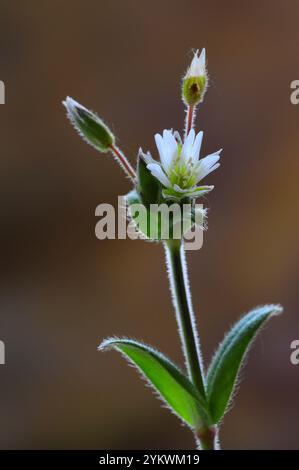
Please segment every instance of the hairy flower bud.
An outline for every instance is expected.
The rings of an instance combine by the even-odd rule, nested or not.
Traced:
[[[101,152],[108,152],[114,144],[115,139],[110,130],[96,114],[90,111],[70,97],[67,97],[63,104],[67,110],[67,115],[75,128],[85,141]]]
[[[200,56],[198,49],[194,55],[193,59],[190,66],[187,71],[185,77],[183,78],[182,91],[182,98],[186,105],[191,106],[195,106],[202,101],[207,88],[208,81],[208,77],[206,68],[205,53],[205,49],[202,49]]]

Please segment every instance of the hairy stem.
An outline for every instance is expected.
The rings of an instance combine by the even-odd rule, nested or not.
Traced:
[[[195,435],[196,441],[198,442],[200,450],[219,450],[220,448],[218,438],[218,431],[216,426],[212,426],[210,427],[204,427],[196,433],[194,433]]]
[[[202,395],[206,396],[199,342],[191,300],[185,258],[184,248],[180,240],[170,240],[165,243],[171,292],[175,309],[183,351],[189,376],[193,383]]]
[[[191,129],[193,128],[195,115],[195,106],[188,105],[186,111],[185,132],[185,139],[186,139]]]
[[[136,174],[130,163],[123,153],[116,145],[112,144],[110,147],[111,151],[123,169],[131,179],[134,183],[136,178]]]
[[[181,342],[189,377],[190,379],[202,396],[206,397],[205,382],[199,341],[191,299],[183,242],[179,240],[168,240],[165,244],[166,255],[171,292],[176,315]],[[216,447],[216,436],[217,432],[216,428],[204,425],[201,429],[194,432],[195,437],[202,450],[214,450]]]

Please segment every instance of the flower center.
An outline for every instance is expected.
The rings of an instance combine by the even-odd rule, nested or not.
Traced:
[[[170,168],[168,176],[170,181],[172,185],[176,184],[182,189],[186,189],[190,188],[194,186],[196,180],[194,172],[194,166],[191,156],[187,161],[181,157],[181,152],[182,148],[181,145],[178,145],[178,150],[177,155],[174,159]]]

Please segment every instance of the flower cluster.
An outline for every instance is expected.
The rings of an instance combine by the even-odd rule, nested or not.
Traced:
[[[149,152],[145,153],[140,149],[138,154],[136,171],[123,153],[115,144],[115,138],[112,132],[96,114],[90,111],[68,96],[63,103],[67,110],[67,114],[72,123],[82,137],[97,150],[104,153],[111,152],[126,173],[134,183],[134,199],[139,198],[140,202],[149,208],[151,204],[176,202],[181,205],[187,201],[192,202],[196,199],[210,192],[215,186],[200,184],[204,178],[219,167],[220,150],[200,159],[200,153],[203,136],[203,131],[195,133],[194,122],[196,106],[202,101],[207,88],[208,80],[206,64],[205,49],[199,54],[198,49],[194,54],[192,61],[182,81],[182,99],[186,106],[185,134],[183,140],[180,136],[179,132],[165,129],[162,134],[156,133],[155,140],[159,156],[159,161],[154,159]]]

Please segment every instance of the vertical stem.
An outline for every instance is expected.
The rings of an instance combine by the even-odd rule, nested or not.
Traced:
[[[179,240],[168,240],[165,244],[166,253],[168,264],[168,269],[171,289],[181,341],[189,376],[191,380],[200,393],[205,397],[206,396],[205,387],[199,342],[191,300],[188,281],[183,243]]]
[[[198,431],[195,435],[196,439],[199,443],[202,450],[220,450],[220,448],[217,435],[218,431],[216,426],[213,426],[209,427],[204,427]]]
[[[205,382],[198,335],[193,311],[189,286],[184,247],[182,240],[168,240],[165,244],[165,246],[170,284],[182,346],[183,351],[189,376],[192,382],[202,396],[206,398]],[[194,435],[197,443],[202,450],[214,450],[219,449],[219,444],[217,434],[217,427],[203,423],[200,429],[194,429]]]
[[[186,139],[190,131],[193,127],[194,118],[195,114],[195,107],[190,105],[187,108],[186,113],[185,132],[185,139]]]

